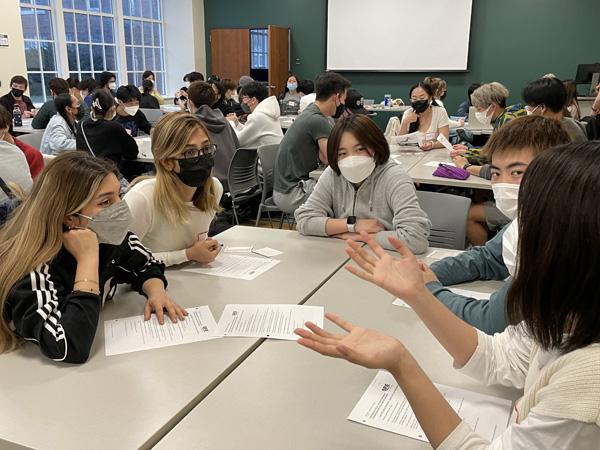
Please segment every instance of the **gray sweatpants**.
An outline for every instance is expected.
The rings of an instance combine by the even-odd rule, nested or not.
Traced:
[[[310,179],[305,180],[300,180],[297,186],[294,187],[290,192],[286,194],[275,191],[273,193],[273,200],[278,207],[284,212],[288,214],[293,214],[297,208],[303,204],[308,199],[316,184],[316,180]]]

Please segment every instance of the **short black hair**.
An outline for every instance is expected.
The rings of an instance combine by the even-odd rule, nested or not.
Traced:
[[[251,98],[256,98],[260,102],[267,98],[269,96],[268,89],[262,84],[258,82],[254,81],[243,86],[240,92],[240,96],[247,96]]]
[[[314,82],[311,80],[303,80],[298,83],[298,86],[297,91],[302,93],[306,95],[313,93],[315,88],[314,86]]]
[[[111,72],[105,71],[101,73],[99,77],[99,81],[100,87],[106,87],[108,84],[111,78],[114,78],[116,81],[116,75]]]
[[[522,93],[522,98],[526,104],[535,106],[544,105],[552,111],[556,113],[562,111],[566,104],[567,98],[567,91],[562,81],[556,78],[542,78],[532,81],[525,86]]]
[[[116,94],[116,98],[121,101],[125,103],[130,101],[134,99],[140,100],[141,96],[139,89],[135,86],[130,84],[130,85],[121,86],[117,89]]]
[[[188,81],[191,83],[195,81],[204,81],[204,79],[205,79],[203,74],[199,72],[194,71],[189,73],[187,73],[183,78],[183,82]]]
[[[318,75],[315,80],[316,100],[321,101],[327,100],[333,95],[342,93],[351,86],[351,82],[337,73],[331,71],[327,71]]]
[[[69,93],[69,89],[70,87],[66,80],[65,80],[61,78],[54,78],[49,81],[49,87],[54,94],[57,95],[65,93]]]
[[[98,87],[98,85],[97,81],[93,78],[86,78],[88,79],[83,80],[79,83],[78,88],[81,90],[88,90],[90,94],[94,90]]]
[[[142,80],[144,80],[151,76],[155,79],[156,79],[154,72],[150,70],[147,70],[143,72],[142,76]]]
[[[66,80],[69,85],[70,88],[75,88],[79,89],[79,86],[80,82],[78,78],[74,77],[70,77],[66,79]]]
[[[476,89],[480,87],[483,84],[481,83],[474,83],[470,85],[468,89],[469,102],[470,104],[470,97]]]
[[[16,75],[12,77],[10,81],[10,85],[14,84],[13,83],[26,85],[25,86],[25,89],[27,89],[28,85],[28,80],[24,77],[20,75]]]

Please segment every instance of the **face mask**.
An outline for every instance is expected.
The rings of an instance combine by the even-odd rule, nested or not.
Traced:
[[[125,105],[124,110],[128,115],[133,116],[138,112],[139,108],[139,106],[126,106]]]
[[[338,166],[342,175],[351,183],[359,183],[365,180],[373,171],[375,167],[375,160],[370,156],[349,156],[339,161]]]
[[[251,109],[247,103],[243,102],[241,103],[241,107],[244,113],[249,114],[251,113]]]
[[[180,172],[176,174],[184,184],[188,186],[197,188],[202,187],[210,175],[214,164],[214,156],[203,156],[198,158],[182,159],[178,160],[180,169]]]
[[[518,195],[520,185],[508,183],[493,183],[492,188],[495,200],[496,206],[500,211],[503,214],[510,219],[513,220],[517,217]]]
[[[111,90],[115,90],[117,86],[116,83],[117,82],[112,82],[108,84],[108,88]]]
[[[295,91],[296,90],[298,86],[297,83],[287,83],[287,89],[291,91]]]
[[[95,232],[97,235],[99,243],[113,245],[120,245],[125,238],[129,230],[131,221],[131,213],[126,201],[121,201],[101,210],[96,216],[91,217],[78,213],[77,214],[90,220],[86,227]]]
[[[427,100],[421,100],[417,101],[411,102],[411,106],[416,113],[420,114],[426,111],[430,104],[431,103]]]
[[[503,236],[503,247],[502,254],[504,263],[508,270],[509,274],[513,277],[516,275],[517,269],[518,232],[518,221],[514,220],[507,228]]]
[[[18,98],[22,96],[24,92],[24,90],[15,88],[12,88],[11,91],[12,95],[17,98]]]
[[[492,107],[491,104],[486,110],[481,112],[479,111],[475,111],[475,116],[478,121],[482,124],[486,126],[490,124],[492,119],[490,114],[488,117],[488,113]]]

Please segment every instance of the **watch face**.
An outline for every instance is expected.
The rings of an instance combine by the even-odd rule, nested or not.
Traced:
[[[356,224],[356,220],[357,222],[356,216],[349,216],[347,219],[347,224],[353,225]]]

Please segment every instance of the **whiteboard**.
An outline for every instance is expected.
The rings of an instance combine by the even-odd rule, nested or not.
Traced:
[[[327,51],[327,70],[352,71],[463,71],[467,69],[472,4],[471,0],[328,0]]]

